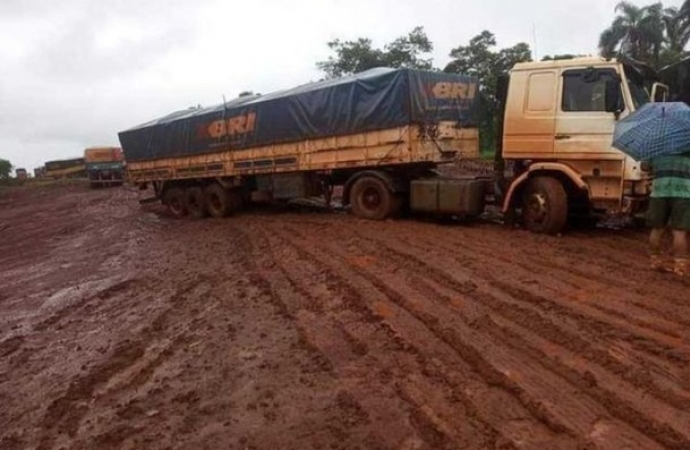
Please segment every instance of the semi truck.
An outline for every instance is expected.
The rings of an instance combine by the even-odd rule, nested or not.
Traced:
[[[45,163],[43,172],[45,177],[56,179],[71,178],[83,178],[86,176],[85,167],[85,162],[83,158],[73,158],[69,159],[49,161]]]
[[[394,216],[401,210],[472,217],[483,213],[487,199],[493,198],[509,222],[517,221],[533,232],[551,234],[561,232],[572,214],[634,214],[643,210],[650,190],[650,176],[641,164],[610,146],[616,121],[655,98],[663,97],[668,90],[647,67],[631,61],[596,58],[578,58],[567,60],[518,63],[500,85],[500,138],[495,157],[495,176],[490,178],[445,178],[436,170],[444,164],[479,156],[478,132],[475,117],[480,86],[475,78],[460,75],[404,69],[376,69],[344,78],[328,80],[269,95],[242,97],[212,108],[180,111],[120,133],[131,181],[143,188],[152,184],[155,194],[175,216],[226,216],[252,201],[278,201],[321,194],[329,201],[334,187],[342,187],[342,202],[358,217],[379,220]]]
[[[122,186],[124,178],[124,169],[125,165],[122,150],[118,147],[91,147],[84,150],[85,169],[90,182],[90,187],[95,188],[105,186]]]

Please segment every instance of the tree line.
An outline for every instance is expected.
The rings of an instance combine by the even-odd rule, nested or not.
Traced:
[[[431,55],[434,48],[423,27],[416,27],[407,35],[394,40],[380,48],[374,47],[372,40],[366,37],[350,41],[334,40],[327,44],[334,54],[324,61],[317,62],[317,66],[328,79],[352,74],[376,67],[402,67],[458,73],[478,77],[481,87],[479,93],[478,121],[483,151],[493,151],[496,141],[496,123],[498,103],[497,93],[499,77],[507,73],[516,63],[532,61],[532,51],[527,43],[522,42],[506,48],[498,49],[495,35],[486,29],[471,39],[467,45],[461,45],[452,49],[449,55],[451,59],[444,67],[434,67]],[[659,2],[644,6],[637,6],[624,0],[615,7],[613,22],[599,36],[598,48],[601,56],[608,57],[623,56],[643,62],[657,69],[678,62],[688,55],[685,49],[690,39],[690,0],[685,0],[681,7],[665,7]],[[545,56],[542,60],[569,59],[578,55],[566,54]]]

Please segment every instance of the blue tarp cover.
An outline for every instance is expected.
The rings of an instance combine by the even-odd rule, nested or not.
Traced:
[[[366,71],[355,75],[312,83],[276,93],[240,97],[214,107],[179,111],[119,133],[119,137],[126,160],[131,162],[210,153],[324,137],[350,134],[402,126],[415,123],[428,124],[444,120],[458,121],[462,126],[472,126],[479,84],[475,78],[454,74],[406,69],[379,68]]]

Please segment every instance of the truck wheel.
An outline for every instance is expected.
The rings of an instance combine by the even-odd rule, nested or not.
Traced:
[[[212,184],[205,189],[205,195],[206,207],[210,215],[217,218],[225,217],[229,215],[233,212],[239,209],[237,195],[235,192],[229,191],[224,188],[219,184]]]
[[[186,208],[190,216],[195,219],[201,219],[207,217],[209,213],[207,208],[205,192],[203,188],[199,186],[193,186],[186,189],[185,194],[185,202]]]
[[[402,200],[391,192],[386,184],[381,180],[376,177],[363,177],[356,181],[352,187],[350,195],[350,203],[354,214],[359,217],[371,220],[382,220],[399,212],[402,202]]]
[[[522,202],[522,217],[524,226],[529,230],[536,233],[545,234],[556,234],[563,230],[566,223],[568,215],[568,200],[566,192],[561,182],[555,178],[549,177],[536,177],[528,182],[523,193]]]
[[[174,217],[179,218],[186,217],[187,211],[184,192],[181,188],[175,187],[167,189],[163,195],[162,201],[168,208],[170,212]]]

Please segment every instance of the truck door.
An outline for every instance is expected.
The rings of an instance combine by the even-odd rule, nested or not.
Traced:
[[[611,147],[612,139],[616,120],[614,115],[605,111],[605,92],[606,80],[619,75],[613,68],[588,68],[565,70],[561,78],[561,97],[554,138],[554,155],[566,159],[590,159],[596,155],[601,155],[602,159],[623,159],[622,155]]]
[[[538,71],[517,71],[511,74],[509,91],[505,117],[504,132],[504,146],[503,155],[509,158],[521,158],[530,159],[554,154],[553,137],[557,110],[558,86],[558,71],[554,69],[546,69]]]

